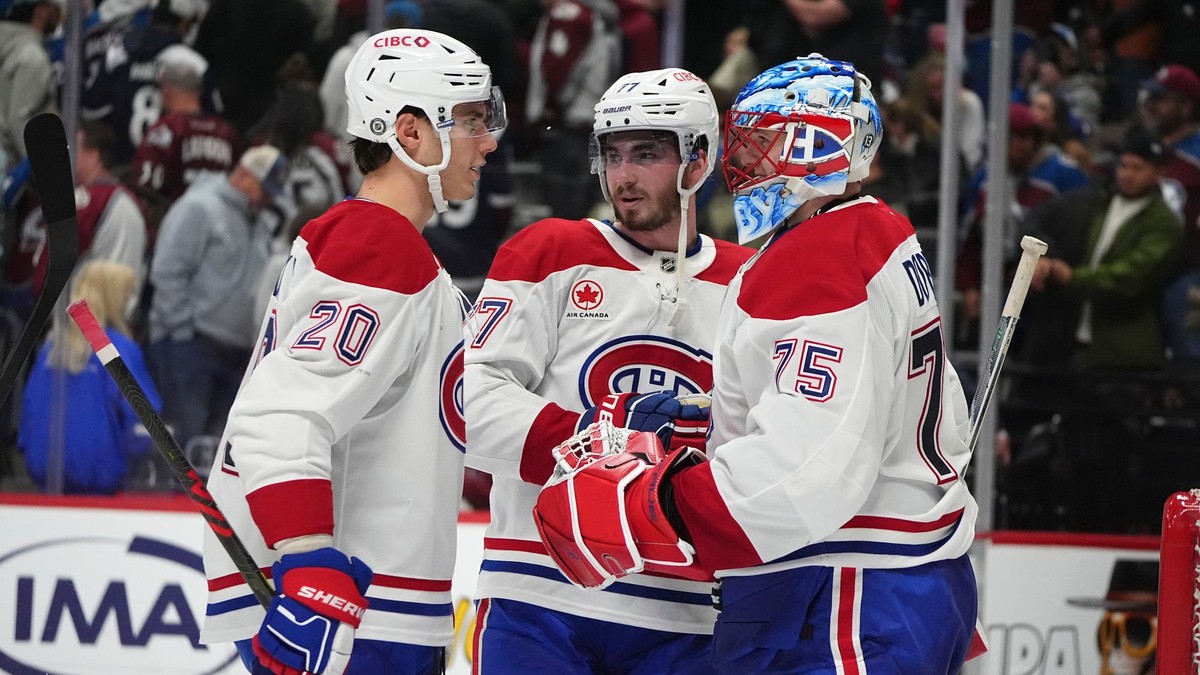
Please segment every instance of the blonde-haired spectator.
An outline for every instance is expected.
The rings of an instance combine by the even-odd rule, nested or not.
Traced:
[[[60,467],[63,493],[113,494],[122,488],[130,459],[147,453],[149,440],[133,412],[103,368],[78,328],[64,320],[53,332],[40,351],[24,391],[24,402],[17,440],[30,475],[41,489],[57,483],[56,467]],[[136,272],[125,264],[96,260],[88,263],[77,273],[71,295],[72,301],[85,299],[156,410],[161,410],[161,401],[147,369],[141,350],[131,336],[125,315],[136,286]],[[65,385],[64,409],[54,411],[56,379]],[[61,446],[61,457],[52,457],[51,446]]]

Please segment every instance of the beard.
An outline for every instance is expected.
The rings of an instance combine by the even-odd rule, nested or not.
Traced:
[[[629,230],[637,232],[651,232],[680,220],[680,213],[678,195],[674,190],[670,195],[665,192],[653,195],[624,188],[613,195],[613,206],[616,220]],[[623,196],[630,193],[643,197],[643,202],[635,209],[625,209],[617,201]]]

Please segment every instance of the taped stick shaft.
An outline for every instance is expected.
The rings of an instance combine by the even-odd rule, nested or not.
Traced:
[[[992,398],[1017,323],[1038,261],[1048,248],[1047,243],[1030,236],[1026,236],[1021,240],[1022,254],[1000,318],[989,356],[987,374],[977,387],[970,411],[969,451],[973,452],[977,444],[982,421]]]
[[[147,431],[178,481],[203,516],[259,602],[265,607],[269,605],[273,592],[270,584],[241,541],[158,414],[153,408],[144,392],[84,300],[80,300],[70,305],[67,312],[80,329],[90,345]]]

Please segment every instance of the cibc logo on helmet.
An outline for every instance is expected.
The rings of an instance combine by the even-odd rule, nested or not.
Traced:
[[[389,36],[381,37],[372,44],[378,48],[402,46],[424,48],[430,44],[430,40],[423,35],[411,36],[413,35],[406,35],[402,36]]]

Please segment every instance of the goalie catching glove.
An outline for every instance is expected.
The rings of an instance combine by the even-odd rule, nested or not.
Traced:
[[[285,555],[273,565],[272,575],[276,582],[278,593],[272,600],[260,630],[253,640],[253,648],[257,661],[255,673],[268,672],[277,675],[341,675],[349,662],[355,631],[360,624],[368,603],[363,595],[371,583],[372,570],[358,558],[351,558],[334,548],[327,547],[312,551]]]
[[[579,433],[595,422],[603,420],[611,422],[612,426],[657,433],[664,447],[672,450],[683,446],[704,450],[708,428],[710,397],[701,394],[676,397],[670,390],[645,394],[633,393],[611,394],[604,397],[581,415],[575,430]]]
[[[673,473],[705,461],[704,454],[693,448],[681,448],[667,452],[656,434],[619,428],[602,419],[553,449],[557,463],[554,474],[539,495],[533,514],[541,538],[554,561],[570,581],[579,586],[604,588],[622,576],[645,571],[694,580],[712,580],[712,574],[698,565],[693,548],[679,533],[684,529],[665,490]]]

